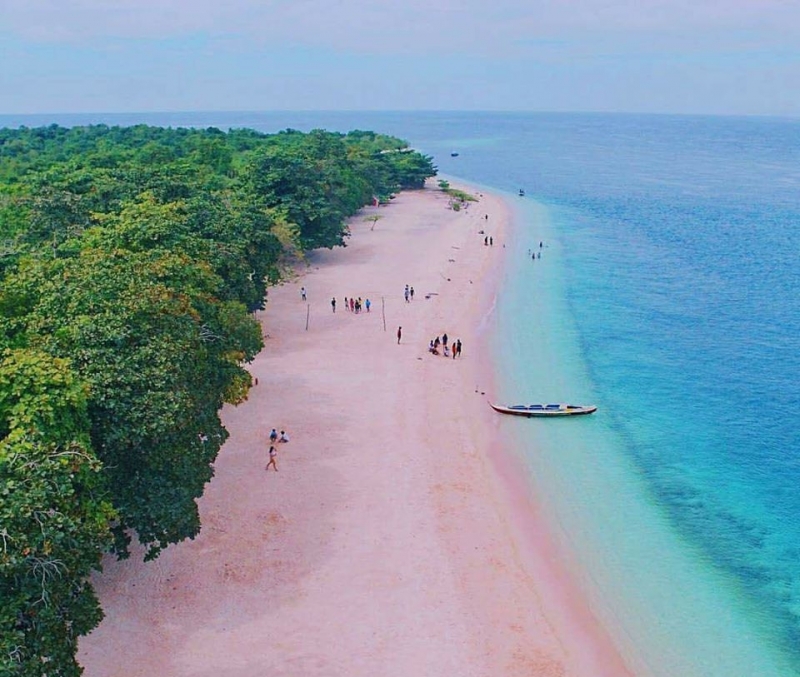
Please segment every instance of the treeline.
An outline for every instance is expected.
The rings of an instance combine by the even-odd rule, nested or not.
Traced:
[[[107,551],[125,558],[134,532],[151,559],[169,544],[198,535],[200,524],[196,502],[213,473],[213,463],[227,435],[218,415],[223,404],[245,399],[252,380],[243,366],[263,347],[260,329],[251,312],[263,307],[267,286],[280,278],[282,262],[314,248],[343,245],[348,234],[345,219],[376,198],[384,201],[403,188],[420,188],[435,171],[430,158],[413,151],[402,140],[373,133],[285,132],[269,135],[246,130],[95,127],[0,130],[0,588],[0,674],[28,676],[81,674],[74,657],[78,638],[98,624],[103,615],[87,578]]]

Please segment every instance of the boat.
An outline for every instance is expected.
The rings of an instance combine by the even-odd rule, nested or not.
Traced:
[[[457,152],[451,152],[451,157],[455,157],[459,156],[459,153]]]
[[[524,197],[525,196],[525,192],[524,189],[519,189],[519,195],[520,197]]]
[[[597,406],[593,405],[546,404],[516,405],[504,406],[490,403],[491,407],[496,411],[506,414],[529,417],[554,417],[578,415],[585,415],[593,413],[597,410]]]

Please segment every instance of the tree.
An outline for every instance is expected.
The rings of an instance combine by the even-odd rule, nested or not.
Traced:
[[[207,267],[178,254],[87,249],[74,258],[31,261],[8,279],[0,297],[0,308],[6,313],[6,343],[33,346],[55,357],[70,357],[75,370],[90,387],[88,407],[92,445],[104,465],[104,475],[120,518],[115,530],[117,552],[127,554],[128,530],[135,530],[151,558],[167,545],[198,534],[200,524],[195,501],[213,474],[212,462],[227,435],[217,415],[224,401],[239,402],[251,379],[240,363],[252,359],[262,345],[260,328],[239,302],[222,302],[213,295],[220,282]]]
[[[110,544],[109,524],[115,516],[107,496],[99,462],[89,444],[85,386],[77,380],[65,360],[55,360],[39,351],[4,350],[0,362],[0,598],[0,673],[27,676],[62,675],[69,677],[80,675],[81,670],[74,659],[78,637],[95,627],[103,616],[87,577],[94,570],[99,570],[101,554]]]

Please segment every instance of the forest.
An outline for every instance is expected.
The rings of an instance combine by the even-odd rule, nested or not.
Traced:
[[[399,190],[420,188],[436,171],[431,158],[415,151],[400,139],[371,132],[285,131],[272,135],[246,130],[92,126],[68,128],[0,129],[0,675],[74,677],[83,672],[75,659],[78,638],[95,628],[104,615],[88,578],[107,554],[127,558],[133,537],[145,547],[146,559],[155,558],[166,546],[197,535],[200,529],[197,501],[214,472],[214,461],[227,435],[219,416],[222,405],[243,402],[252,383],[245,366],[263,347],[261,330],[253,312],[264,308],[268,287],[312,249],[347,246],[347,218],[375,200],[386,202]]]

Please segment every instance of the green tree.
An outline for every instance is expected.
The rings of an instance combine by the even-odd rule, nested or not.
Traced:
[[[217,415],[224,401],[239,402],[251,379],[240,363],[252,359],[262,345],[260,329],[241,303],[221,301],[213,295],[220,282],[205,264],[198,264],[181,254],[89,249],[72,258],[30,261],[8,280],[0,295],[0,308],[5,316],[5,341],[9,344],[33,346],[55,357],[70,357],[75,370],[90,387],[88,406],[92,444],[104,466],[104,472],[120,521],[115,529],[117,552],[126,555],[130,529],[134,529],[152,557],[167,545],[198,534],[200,525],[195,501],[213,474],[212,462],[227,435]]]
[[[109,523],[116,517],[107,498],[100,463],[90,449],[86,408],[86,388],[74,377],[67,362],[36,351],[6,349],[0,357],[0,600],[0,674],[36,677],[47,675],[77,676],[82,672],[74,659],[78,637],[95,627],[103,616],[87,576],[100,568],[101,555],[110,543]]]

